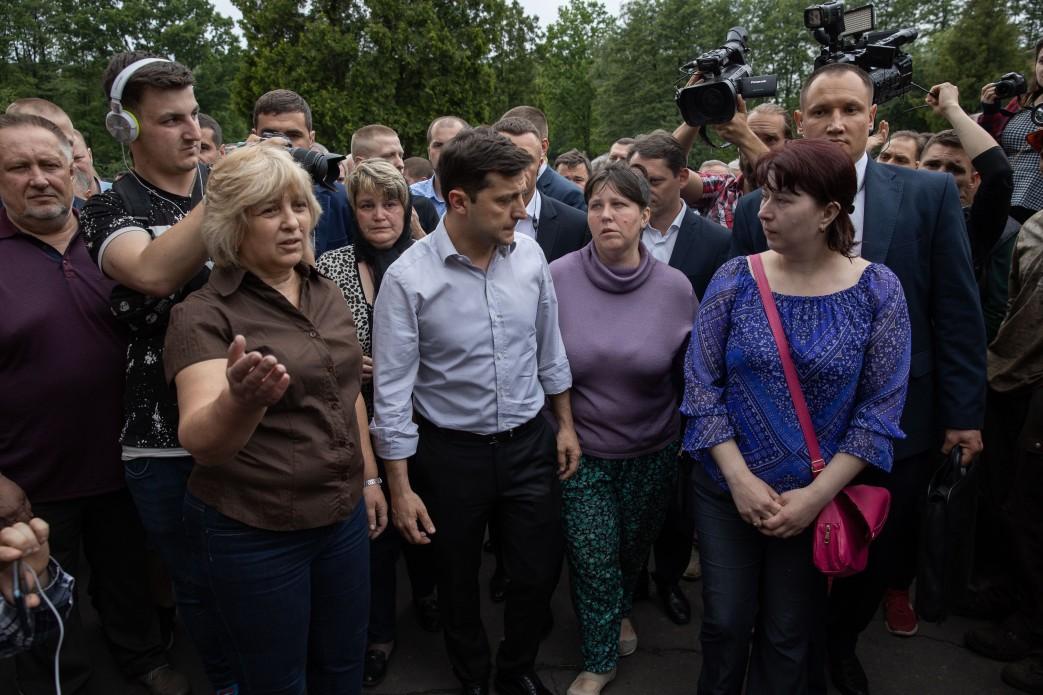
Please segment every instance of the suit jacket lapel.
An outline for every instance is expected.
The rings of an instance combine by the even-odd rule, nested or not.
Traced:
[[[536,229],[537,237],[537,241],[543,250],[545,257],[549,259],[553,257],[555,242],[558,236],[556,233],[556,221],[557,213],[553,202],[548,202],[550,197],[537,191],[536,195],[540,195],[540,214],[537,222],[539,227]]]
[[[686,210],[680,227],[677,233],[677,238],[672,252],[670,257],[669,264],[672,268],[682,269],[685,261],[692,250],[695,243],[696,232],[695,228],[695,213],[690,210]]]
[[[866,169],[863,226],[862,257],[871,262],[884,263],[895,232],[903,188],[902,184],[888,167],[869,160]]]

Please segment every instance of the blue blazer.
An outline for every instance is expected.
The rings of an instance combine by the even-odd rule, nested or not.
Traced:
[[[587,207],[584,198],[583,192],[573,184],[556,172],[553,168],[548,165],[544,172],[538,177],[537,188],[544,196],[553,198],[585,213]]]
[[[986,342],[983,316],[962,209],[952,176],[878,164],[870,159],[867,164],[864,187],[865,193],[864,235],[861,256],[870,262],[883,263],[898,276],[906,296],[912,333],[912,349],[909,388],[901,426],[907,438],[893,443],[896,461],[938,446],[939,429],[980,429],[983,423],[986,382]],[[757,213],[762,198],[759,190],[743,196],[736,209],[732,237],[731,256],[748,255],[768,249]]]
[[[541,193],[541,207],[537,231],[537,242],[541,247],[548,263],[585,246],[591,237],[587,224],[587,218],[585,214],[561,202]]]
[[[687,207],[668,265],[685,274],[692,286],[696,296],[700,301],[715,272],[729,257],[730,233],[726,228],[702,217]]]

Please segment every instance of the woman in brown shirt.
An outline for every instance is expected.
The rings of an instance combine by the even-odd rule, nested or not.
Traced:
[[[177,387],[180,415],[179,438],[196,460],[185,501],[185,524],[215,593],[218,611],[228,626],[247,692],[345,695],[360,692],[369,598],[369,536],[376,536],[386,527],[387,511],[369,438],[365,405],[360,390],[362,355],[351,314],[336,286],[311,266],[310,236],[320,212],[307,175],[282,148],[267,144],[238,149],[215,166],[208,185],[208,205],[202,233],[215,267],[207,284],[174,309],[166,339],[165,372]]]

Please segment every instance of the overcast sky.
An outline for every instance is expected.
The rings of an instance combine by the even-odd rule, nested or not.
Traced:
[[[557,0],[518,0],[528,14],[535,14],[540,20],[540,25],[545,28],[557,18],[557,8],[567,3]],[[230,0],[215,0],[214,4],[218,12],[237,19],[242,15]],[[610,13],[618,15],[621,0],[601,0],[603,4]]]

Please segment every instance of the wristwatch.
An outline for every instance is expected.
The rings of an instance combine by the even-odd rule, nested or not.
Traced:
[[[383,481],[381,477],[377,477],[373,478],[367,479],[364,482],[364,487],[377,486],[382,485]]]

